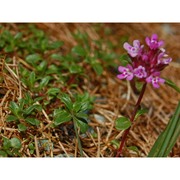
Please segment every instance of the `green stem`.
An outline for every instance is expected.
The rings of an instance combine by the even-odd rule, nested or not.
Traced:
[[[77,129],[75,117],[73,117],[73,120],[75,132],[78,143],[78,147],[80,151],[80,156],[83,157],[83,152],[81,143],[78,132],[78,129]]]
[[[143,97],[146,87],[147,83],[143,83],[145,84],[143,86],[137,102],[135,106],[134,110],[132,114],[132,117],[130,118],[131,122],[133,122],[135,118],[137,112],[140,106],[141,101]],[[126,129],[123,135],[120,146],[117,152],[116,157],[118,157],[122,156],[122,150],[124,146],[126,139],[131,127],[128,127],[130,128]]]

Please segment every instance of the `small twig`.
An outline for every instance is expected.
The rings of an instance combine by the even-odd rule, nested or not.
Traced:
[[[112,131],[114,127],[114,123],[112,123],[110,128],[106,137],[106,142],[108,142],[109,138],[111,135]]]
[[[49,118],[47,114],[43,108],[42,111],[42,112],[45,117],[45,121],[49,124],[48,125],[52,123]],[[40,105],[40,104],[37,100],[36,104]]]
[[[97,157],[100,157],[100,132],[98,127],[96,127],[97,131],[98,139],[98,144],[97,153]]]
[[[18,131],[18,129],[16,129],[5,127],[0,127],[0,129],[6,130],[9,131]]]
[[[12,90],[8,90],[2,100],[0,104],[0,107],[3,107],[3,105],[6,99],[11,91]]]
[[[35,135],[34,138],[36,152],[37,157],[40,157],[38,145],[37,138]]]
[[[75,141],[75,148],[74,157],[77,157],[78,146],[78,142],[76,138]]]

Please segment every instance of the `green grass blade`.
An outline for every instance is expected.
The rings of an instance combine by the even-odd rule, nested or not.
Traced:
[[[167,148],[169,143],[171,142],[171,138],[173,135],[175,131],[176,127],[176,125],[178,122],[180,111],[180,102],[179,104],[176,111],[174,115],[170,121],[171,122],[167,125],[166,130],[167,128],[166,132],[166,136],[164,140],[164,144],[163,142],[160,152],[158,153],[158,157],[164,157],[164,152],[165,154],[166,148]]]
[[[148,157],[164,157],[168,155],[173,147],[180,133],[180,117],[179,119],[180,113],[180,101],[179,103],[176,110],[174,115],[170,120],[166,128],[163,132],[158,138],[154,144],[149,154],[148,153]]]
[[[162,145],[165,138],[165,134],[166,135],[164,131],[163,133],[161,133],[156,141],[150,151],[148,155],[148,157],[157,157],[158,154]]]
[[[165,84],[166,84],[171,87],[175,90],[180,93],[180,89],[177,85],[176,87],[176,84],[171,81],[171,80],[164,78],[165,80]]]
[[[164,154],[164,156],[168,156],[168,155],[175,144],[177,140],[180,135],[180,117],[179,115],[178,121],[176,125],[176,128],[174,133],[172,137],[171,138],[170,143],[169,143],[167,148]]]

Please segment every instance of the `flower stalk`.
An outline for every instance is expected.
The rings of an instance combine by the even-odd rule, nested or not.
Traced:
[[[147,83],[144,83],[144,84],[141,91],[138,99],[135,105],[135,106],[134,110],[130,119],[131,122],[133,122],[137,113],[138,109],[139,110],[142,99],[145,92],[146,87]],[[125,130],[123,135],[121,143],[116,155],[116,157],[118,157],[122,156],[122,152],[126,139],[131,127],[129,127],[129,128]]]

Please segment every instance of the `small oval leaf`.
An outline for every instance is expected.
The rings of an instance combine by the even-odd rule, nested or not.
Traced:
[[[131,125],[131,120],[130,122],[129,118],[125,117],[121,117],[117,119],[116,118],[115,126],[117,130],[124,130],[128,129]]]
[[[27,129],[27,127],[23,124],[19,123],[21,124],[18,124],[18,129],[20,132],[28,130]]]
[[[72,52],[78,55],[78,56],[82,56],[82,57],[86,56],[86,52],[84,48],[82,46],[78,45],[79,46],[76,46],[72,48]]]
[[[21,141],[17,138],[13,138],[9,141],[11,142],[11,146],[16,149],[20,149],[21,147]]]
[[[54,125],[57,126],[63,123],[67,122],[71,120],[71,114],[70,114],[64,110],[62,110],[57,114],[56,115],[54,119]]]
[[[30,123],[30,124],[35,126],[39,126],[40,122],[40,121],[34,118],[26,118],[26,120],[25,118],[26,122]]]

